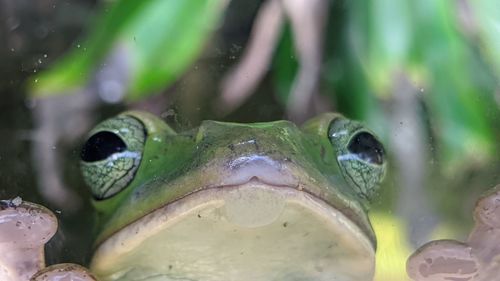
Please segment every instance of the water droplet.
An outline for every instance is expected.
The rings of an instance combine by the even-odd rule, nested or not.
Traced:
[[[231,49],[230,47],[230,52],[234,53],[239,52],[242,48],[243,47],[235,44],[232,44]]]
[[[16,206],[17,206],[21,205],[22,201],[22,198],[18,196],[16,197],[15,198],[11,200],[11,203]]]
[[[46,58],[49,56],[46,54],[44,54],[43,57]]]
[[[34,79],[34,83],[38,83],[38,79]]]
[[[168,110],[161,113],[160,116],[160,117],[164,119],[171,116],[175,116],[176,114],[174,109],[168,109]]]
[[[79,44],[78,43],[77,48],[80,48],[82,46]]]

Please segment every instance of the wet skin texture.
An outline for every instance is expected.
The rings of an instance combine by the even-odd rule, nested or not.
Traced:
[[[351,280],[355,281],[372,280],[374,267],[375,237],[366,213],[370,202],[384,176],[386,163],[384,149],[375,136],[361,124],[333,113],[324,114],[310,120],[300,128],[287,121],[245,124],[204,121],[199,128],[178,134],[156,117],[143,112],[125,112],[98,125],[90,132],[82,151],[82,173],[93,194],[93,203],[100,218],[91,268],[99,280],[317,280]],[[74,265],[58,265],[39,272],[35,280],[55,280],[65,274],[79,274],[78,280],[94,280],[92,275],[82,268]],[[4,210],[15,213],[31,208],[6,202]],[[38,254],[33,273],[43,267],[43,258]],[[56,225],[55,219],[45,219],[44,223]],[[5,266],[5,275],[16,271]],[[16,277],[15,281],[25,281],[27,277]],[[39,211],[51,218],[49,210]]]

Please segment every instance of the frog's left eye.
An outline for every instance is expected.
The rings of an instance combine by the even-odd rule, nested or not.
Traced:
[[[355,190],[359,197],[369,200],[372,198],[385,174],[385,164],[386,166],[385,152],[383,146],[373,133],[367,130],[361,123],[343,118],[339,117],[331,121],[328,132],[328,136],[333,146],[336,151],[338,164],[343,175],[346,180]]]
[[[96,128],[92,130],[89,137],[83,146],[81,153],[81,168],[84,179],[87,184],[91,188],[93,195],[96,199],[106,199],[116,194],[125,188],[132,180],[140,164],[144,147],[146,136],[146,130],[144,124],[136,118],[126,115],[120,115],[100,123]]]

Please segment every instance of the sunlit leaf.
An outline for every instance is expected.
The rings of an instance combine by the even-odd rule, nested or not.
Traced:
[[[127,99],[137,99],[160,90],[179,77],[186,68],[197,56],[202,48],[204,43],[216,26],[227,3],[225,0],[213,1],[183,0],[123,0],[116,2],[104,10],[86,41],[77,45],[76,49],[72,51],[49,70],[40,74],[32,80],[31,89],[34,96],[46,96],[69,92],[85,85],[91,74],[114,47],[124,48],[127,55],[129,75]]]

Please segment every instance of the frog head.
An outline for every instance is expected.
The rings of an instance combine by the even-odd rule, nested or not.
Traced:
[[[102,122],[90,132],[81,154],[83,175],[93,194],[93,202],[99,214],[100,224],[91,269],[102,280],[369,280],[373,278],[376,240],[366,212],[385,172],[386,161],[383,147],[375,135],[361,124],[334,113],[326,113],[309,120],[300,128],[288,121],[245,124],[205,121],[197,128],[188,131],[177,133],[159,119],[147,113],[130,111]]]

